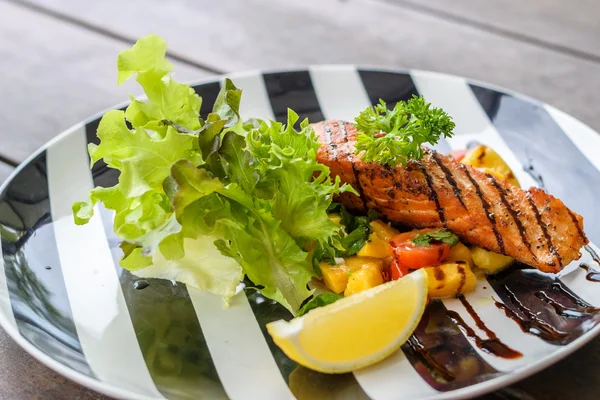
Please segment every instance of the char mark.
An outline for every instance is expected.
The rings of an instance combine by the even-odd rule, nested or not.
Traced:
[[[439,200],[437,193],[434,188],[431,176],[429,175],[424,166],[421,162],[418,162],[420,169],[424,175],[429,189],[429,199],[434,201],[439,218],[441,223],[444,228],[447,226],[445,215],[443,210],[440,205]]]
[[[556,248],[554,246],[552,241],[552,237],[549,233],[546,226],[543,222],[540,214],[531,197],[529,192],[527,192],[526,197],[534,213],[537,222],[542,231],[548,245],[550,251],[556,258],[558,262],[559,267],[562,268],[562,259]]]
[[[571,218],[577,230],[578,234],[584,241],[585,243],[586,239],[587,241],[586,236],[581,227],[574,213],[567,207],[565,207]]]
[[[460,167],[466,175],[469,180],[474,187],[477,195],[480,199],[486,216],[491,225],[492,230],[495,236],[501,253],[505,252],[503,240],[500,234],[497,229],[496,224],[495,217],[490,211],[490,205],[485,197],[484,197],[480,187],[478,184],[469,172],[467,167],[463,164],[459,164]]]
[[[439,155],[436,151],[432,151],[432,158],[434,162],[438,165],[444,174],[444,176],[449,185],[451,186],[456,197],[459,201],[464,210],[468,210],[463,200],[461,191],[457,184],[457,183],[453,176],[451,171],[447,168],[443,161],[439,156]]]
[[[508,201],[506,196],[507,194],[505,190],[498,183],[495,177],[489,174],[486,174],[492,185],[496,189],[499,194],[502,203],[511,216],[517,226],[522,241],[526,246],[532,255],[534,260],[537,260],[537,256],[533,252],[530,243],[525,234],[525,229],[519,217],[519,215],[512,207]]]
[[[354,161],[354,156],[352,152],[348,152],[348,157],[351,164],[354,176],[356,183],[355,188],[359,194],[359,198],[361,199],[365,212],[367,209],[367,204],[363,189],[360,180],[360,171]],[[338,125],[344,141],[344,143],[348,143],[348,137],[346,127],[344,121],[338,121]]]
[[[324,126],[324,130],[326,137],[327,145],[329,149],[331,154],[332,160],[336,160],[337,158],[337,145],[332,139],[331,134],[331,130],[327,120],[323,121]]]

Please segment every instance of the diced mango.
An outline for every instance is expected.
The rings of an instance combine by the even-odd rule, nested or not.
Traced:
[[[332,222],[338,226],[341,226],[341,216],[338,214],[329,214],[328,217]]]
[[[361,257],[386,258],[392,255],[391,254],[389,246],[388,241],[382,239],[374,233],[371,233],[369,240],[358,252],[357,255]]]
[[[494,274],[507,267],[515,260],[511,257],[500,254],[484,249],[480,247],[475,246],[471,248],[471,252],[473,259],[474,264],[479,268],[483,270],[487,274]]]
[[[357,271],[368,265],[373,265],[377,267],[381,271],[384,267],[384,263],[382,259],[370,257],[365,257],[351,256],[353,257],[348,257],[344,259],[344,265],[346,265],[351,272]]]
[[[380,220],[373,220],[370,224],[373,231],[379,238],[387,242],[389,242],[391,238],[399,233],[399,231],[387,224]]]
[[[352,273],[348,279],[347,286],[344,293],[344,296],[348,296],[374,287],[384,283],[381,272],[377,266],[369,264],[357,271]]]
[[[461,161],[463,164],[472,166],[476,168],[480,168],[496,177],[504,180],[518,187],[520,187],[519,183],[514,174],[506,162],[501,157],[501,156],[488,146],[483,145],[479,145],[467,153],[465,157]]]
[[[429,289],[429,296],[433,298],[447,297],[451,297],[461,293],[466,293],[474,290],[476,286],[476,277],[467,263],[463,261],[447,263],[441,265],[424,268],[428,275]]]
[[[473,259],[470,251],[468,247],[463,244],[462,242],[458,242],[457,244],[451,247],[449,254],[444,260],[444,262],[449,262],[464,261],[468,263],[471,268],[473,265]]]
[[[336,265],[334,266],[324,262],[320,262],[320,266],[324,282],[326,287],[330,290],[338,294],[343,292],[346,288],[349,278],[348,274],[349,270],[346,265]]]

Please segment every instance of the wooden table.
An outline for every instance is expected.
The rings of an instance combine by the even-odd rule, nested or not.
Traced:
[[[107,0],[95,2],[72,0],[0,0],[0,176],[1,183],[15,166],[50,138],[77,122],[126,99],[129,92],[140,94],[133,86],[116,87],[115,58],[118,52],[130,46],[139,37],[152,32],[166,37],[178,80],[190,80],[217,73],[248,69],[294,66],[319,63],[352,63],[417,68],[452,73],[486,81],[531,95],[571,113],[596,129],[600,129],[600,78],[600,23],[600,4],[595,0],[532,0],[525,2],[517,0],[301,0],[229,0],[213,1]],[[528,379],[482,398],[491,399],[596,399],[600,390],[600,340],[596,340],[558,364]],[[0,399],[106,399],[59,376],[34,360],[0,330]]]

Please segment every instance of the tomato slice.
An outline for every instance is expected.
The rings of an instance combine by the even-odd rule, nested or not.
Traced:
[[[408,274],[409,272],[408,268],[398,263],[397,258],[396,259],[395,257],[390,266],[390,276],[392,280],[397,280],[404,276]]]
[[[392,277],[396,276],[400,277],[406,274],[410,270],[418,269],[424,267],[438,265],[447,257],[450,251],[450,245],[446,243],[433,241],[427,246],[417,246],[412,241],[417,234],[435,231],[435,229],[424,229],[403,233],[395,236],[391,239],[389,244],[394,258],[391,269]],[[395,263],[398,266],[394,267]]]
[[[458,161],[460,162],[466,155],[466,154],[470,151],[466,149],[463,149],[459,150],[454,150],[450,152],[450,155]]]

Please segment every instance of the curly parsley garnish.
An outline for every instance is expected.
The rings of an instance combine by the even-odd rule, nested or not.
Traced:
[[[447,113],[439,108],[431,107],[431,103],[426,103],[422,96],[413,96],[410,100],[398,102],[392,110],[388,109],[385,101],[380,99],[379,104],[364,110],[355,120],[357,128],[360,132],[357,138],[356,149],[357,154],[364,151],[361,160],[367,162],[375,162],[392,167],[400,164],[405,165],[409,159],[421,159],[423,155],[422,144],[429,143],[433,145],[437,144],[442,135],[447,138],[452,137],[455,124]]]
[[[433,241],[443,242],[453,246],[455,245],[460,241],[457,235],[446,229],[442,229],[442,230],[424,233],[420,233],[415,236],[412,241],[416,246],[430,246],[432,240]]]

